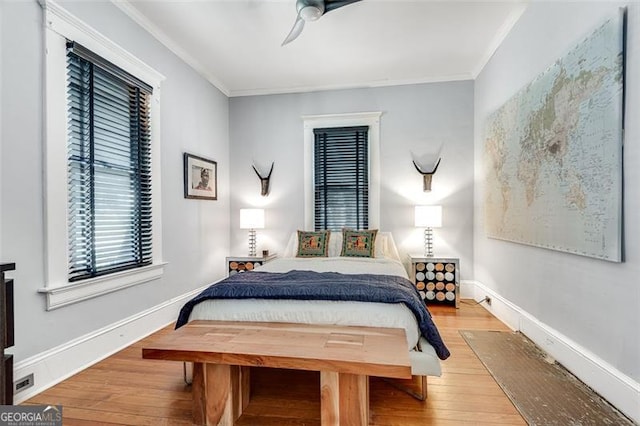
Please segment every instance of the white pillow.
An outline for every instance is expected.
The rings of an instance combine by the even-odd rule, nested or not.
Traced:
[[[377,236],[376,241],[375,254],[376,258],[380,257],[384,257],[400,261],[400,257],[396,246],[392,236],[391,232],[379,232]],[[381,243],[378,249],[378,244],[379,240]]]
[[[332,231],[330,235],[328,253],[328,257],[339,257],[341,253],[342,249],[343,237],[341,231]]]
[[[377,232],[374,248],[375,249],[374,258],[380,258],[387,257],[387,233]]]
[[[296,257],[298,242],[297,231],[293,232],[289,240],[282,256],[283,257],[288,258],[292,257]]]

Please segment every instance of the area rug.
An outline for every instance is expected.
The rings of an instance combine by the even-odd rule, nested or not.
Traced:
[[[545,353],[523,335],[519,333],[476,330],[460,330],[460,334],[482,362],[529,425],[634,425],[627,418],[559,364],[547,358]]]

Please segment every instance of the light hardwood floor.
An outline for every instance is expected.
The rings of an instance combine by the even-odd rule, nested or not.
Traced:
[[[429,307],[443,338],[453,355],[442,363],[443,377],[428,377],[428,401],[420,402],[379,379],[371,378],[370,397],[371,425],[522,425],[526,424],[509,400],[459,334],[459,330],[472,329],[508,331],[507,327],[481,307],[465,299],[458,309],[441,306]],[[190,387],[183,383],[182,363],[169,361],[142,360],[140,348],[160,334],[171,332],[171,327],[167,327],[28,400],[23,404],[63,404],[64,425],[190,425],[192,416]],[[251,402],[236,425],[319,425],[320,410],[319,373],[261,368],[252,370]]]

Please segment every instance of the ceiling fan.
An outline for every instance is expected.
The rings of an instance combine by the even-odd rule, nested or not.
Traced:
[[[361,0],[296,0],[297,18],[291,30],[283,42],[282,46],[289,43],[297,38],[301,34],[306,21],[315,21],[328,12]]]

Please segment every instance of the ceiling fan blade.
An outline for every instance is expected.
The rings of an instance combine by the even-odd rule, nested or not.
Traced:
[[[302,19],[300,15],[298,15],[294,24],[291,30],[285,39],[282,43],[281,46],[283,46],[289,43],[297,38],[301,33],[304,27],[305,21],[306,20]]]
[[[325,0],[324,5],[324,13],[326,13],[339,8],[361,0]]]

